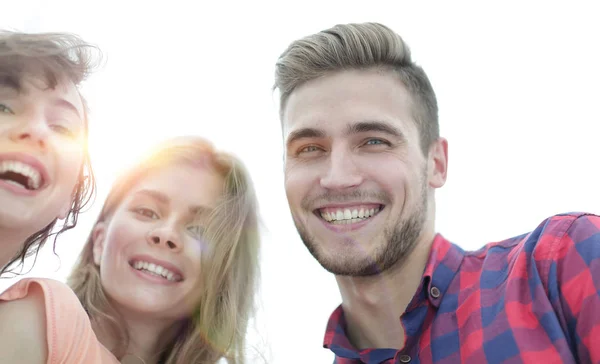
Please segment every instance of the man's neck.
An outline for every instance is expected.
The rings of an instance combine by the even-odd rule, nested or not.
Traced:
[[[399,350],[403,348],[405,337],[404,329],[400,323],[400,318],[411,301],[421,281],[424,269],[428,259],[432,242],[435,233],[424,234],[411,253],[399,266],[395,266],[380,274],[366,277],[355,277],[335,276],[342,296],[342,305],[347,325],[347,335],[355,347],[360,350],[368,348],[394,348]]]

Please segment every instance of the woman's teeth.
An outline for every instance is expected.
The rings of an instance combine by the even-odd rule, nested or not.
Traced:
[[[134,261],[131,265],[134,269],[147,272],[152,274],[166,279],[173,282],[177,282],[182,280],[180,276],[166,268],[156,264],[143,261]]]
[[[40,188],[42,181],[41,173],[33,167],[27,164],[17,161],[2,161],[0,164],[0,179],[6,180],[8,182],[23,188],[30,190],[36,190]]]

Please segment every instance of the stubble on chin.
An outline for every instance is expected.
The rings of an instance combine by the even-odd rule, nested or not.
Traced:
[[[370,242],[360,242],[349,238],[340,243],[340,252],[327,252],[322,242],[308,232],[304,225],[295,223],[301,239],[308,250],[324,269],[336,275],[345,276],[361,277],[379,274],[405,261],[414,249],[424,228],[425,220],[425,214],[422,209],[418,209],[407,220],[400,222],[395,222],[393,226],[386,228],[381,235]],[[378,246],[370,252],[366,247],[372,243]]]

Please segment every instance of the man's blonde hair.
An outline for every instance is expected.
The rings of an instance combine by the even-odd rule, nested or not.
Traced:
[[[360,24],[341,24],[295,41],[283,52],[276,63],[275,82],[274,88],[280,91],[280,118],[282,123],[287,101],[293,91],[302,84],[334,72],[356,69],[374,69],[390,70],[394,72],[410,93],[413,103],[413,115],[420,133],[420,144],[424,154],[427,154],[430,144],[439,137],[438,108],[435,94],[428,78],[423,69],[412,61],[409,48],[399,35],[384,25],[376,23],[364,23]]]

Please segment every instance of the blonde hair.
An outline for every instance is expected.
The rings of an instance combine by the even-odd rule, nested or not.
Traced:
[[[216,151],[210,143],[199,137],[174,138],[158,147],[156,151],[118,179],[111,189],[96,223],[108,220],[133,185],[148,173],[172,163],[205,161],[224,178],[223,197],[210,217],[206,229],[206,237],[214,247],[210,257],[203,257],[203,274],[201,278],[203,293],[195,313],[186,323],[173,342],[169,344],[161,355],[161,363],[170,364],[214,363],[223,358],[235,364],[244,363],[245,337],[249,321],[255,309],[255,295],[259,274],[258,264],[260,240],[258,226],[258,206],[250,176],[240,160],[231,155]],[[119,358],[124,355],[129,338],[121,319],[106,295],[101,285],[99,268],[94,264],[92,235],[90,235],[76,265],[67,282],[75,292],[89,315],[92,322],[99,325],[113,336],[120,346],[111,350]]]
[[[63,79],[71,81],[75,86],[79,86],[101,62],[102,54],[97,47],[86,42],[76,35],[67,33],[26,33],[4,30],[0,30],[0,84],[11,86],[17,90],[21,90],[23,79],[27,76],[40,76],[45,80],[46,86],[52,89]],[[63,224],[57,232],[52,234],[58,219],[52,221],[44,228],[27,238],[22,247],[6,266],[0,266],[0,275],[12,268],[10,272],[17,274],[14,269],[23,264],[26,257],[37,254],[46,241],[54,234],[54,243],[58,235],[76,226],[79,213],[93,200],[95,188],[94,176],[86,144],[84,152],[84,158],[79,177],[75,189],[71,206]],[[84,110],[85,136],[86,142],[88,135],[87,106]]]
[[[399,35],[386,26],[376,23],[363,23],[361,24],[341,24],[297,40],[291,43],[278,59],[276,66],[274,89],[278,89],[280,93],[280,118],[282,123],[287,100],[295,89],[308,81],[319,78],[331,73],[345,70],[378,68],[395,71],[413,98],[413,114],[420,132],[420,143],[422,150],[426,154],[432,142],[439,138],[438,109],[436,96],[428,78],[422,68],[412,61],[409,47]]]

